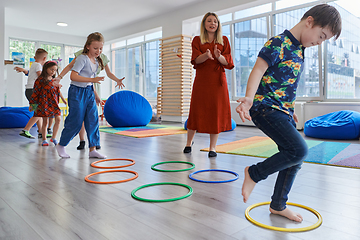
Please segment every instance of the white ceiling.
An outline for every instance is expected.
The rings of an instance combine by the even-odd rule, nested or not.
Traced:
[[[0,6],[5,6],[5,25],[65,34],[80,36],[86,36],[91,32],[97,31],[103,32],[153,17],[176,10],[180,8],[188,7],[195,3],[204,2],[207,0],[60,0],[56,1],[52,0],[0,0]],[[66,22],[69,26],[61,27],[56,25],[57,22]]]

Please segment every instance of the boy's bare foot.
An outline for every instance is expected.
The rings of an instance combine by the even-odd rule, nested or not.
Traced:
[[[288,208],[285,209],[281,211],[277,211],[271,208],[269,208],[270,212],[273,214],[275,214],[283,216],[289,219],[297,222],[301,222],[303,221],[303,217],[298,213],[294,212]]]
[[[251,178],[248,172],[249,167],[246,167],[244,171],[244,175],[245,175],[242,187],[242,194],[244,203],[246,203],[250,195],[256,184]]]

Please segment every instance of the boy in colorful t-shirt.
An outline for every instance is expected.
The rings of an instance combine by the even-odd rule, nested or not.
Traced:
[[[333,7],[327,4],[320,4],[312,8],[305,13],[300,22],[291,29],[285,31],[281,34],[270,39],[261,50],[254,67],[249,77],[245,97],[238,99],[239,105],[236,109],[243,122],[247,119],[251,121],[278,145],[279,152],[259,163],[245,168],[245,176],[242,188],[243,201],[247,201],[256,183],[267,178],[271,174],[278,172],[277,178],[270,206],[270,213],[277,214],[298,222],[303,220],[302,216],[287,208],[286,204],[290,190],[296,175],[308,153],[308,146],[296,128],[297,117],[294,113],[294,107],[298,83],[304,60],[304,48],[318,45],[334,36],[338,38],[341,32],[341,18],[339,12]]]

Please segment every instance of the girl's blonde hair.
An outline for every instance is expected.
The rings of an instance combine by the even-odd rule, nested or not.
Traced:
[[[208,32],[207,31],[205,27],[205,23],[207,18],[210,16],[215,16],[217,20],[218,24],[218,27],[215,33],[215,40],[214,38],[215,43],[219,43],[219,44],[223,45],[222,30],[221,24],[219,19],[217,15],[215,13],[209,12],[205,14],[202,20],[200,28],[200,36],[201,44],[203,44],[209,42]]]
[[[98,32],[93,32],[95,33],[91,33],[87,38],[87,40],[84,46],[84,48],[82,52],[83,54],[87,54],[88,52],[88,51],[87,47],[90,46],[93,41],[97,41],[105,43],[104,42],[104,38],[102,34]],[[101,68],[102,71],[105,67],[102,60],[100,56],[98,56],[97,59]]]

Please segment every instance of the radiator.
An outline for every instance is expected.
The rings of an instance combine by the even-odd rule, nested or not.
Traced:
[[[305,121],[305,102],[296,102],[295,105],[295,112],[298,117],[298,123],[296,124],[296,128],[299,130],[303,130]],[[231,102],[231,115],[237,125],[250,126],[254,126],[253,122],[246,120],[243,123],[239,115],[236,111],[236,108],[239,104],[236,102]]]

